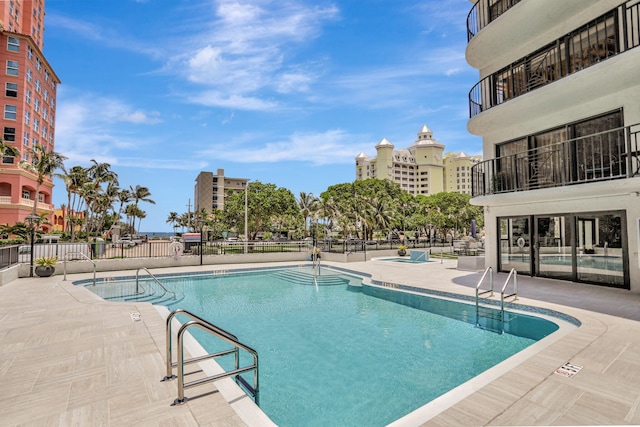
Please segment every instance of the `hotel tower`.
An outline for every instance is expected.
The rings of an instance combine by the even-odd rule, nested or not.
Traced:
[[[44,22],[44,0],[6,0],[0,2],[0,64],[5,68],[5,72],[0,74],[1,85],[4,89],[2,111],[2,141],[6,144],[14,147],[20,152],[19,157],[4,156],[0,168],[0,223],[12,225],[25,219],[33,210],[35,202],[38,214],[46,214],[50,217],[53,212],[52,195],[53,184],[50,176],[40,187],[40,192],[36,195],[36,176],[18,165],[23,161],[31,162],[29,149],[38,146],[45,147],[48,152],[54,150],[54,137],[56,105],[56,89],[60,81],[43,54]]]

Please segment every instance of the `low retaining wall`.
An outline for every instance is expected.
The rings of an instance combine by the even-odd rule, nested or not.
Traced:
[[[481,271],[485,270],[485,256],[459,256],[457,264],[457,269],[467,271]]]
[[[134,258],[94,260],[97,272],[124,270],[135,270],[142,267],[151,268],[163,268],[193,266],[200,265],[200,256],[182,256],[176,260],[172,257],[150,258]],[[241,254],[225,255],[204,255],[202,259],[204,265],[274,262],[299,261],[306,261],[309,257],[308,253],[300,252],[290,253]],[[94,271],[94,264],[87,260],[74,260],[66,263],[66,274],[85,273],[90,273]],[[19,264],[19,277],[28,277],[29,273],[29,264]],[[63,275],[65,271],[64,262],[57,262],[55,275]],[[16,276],[13,280],[19,278],[16,272]]]

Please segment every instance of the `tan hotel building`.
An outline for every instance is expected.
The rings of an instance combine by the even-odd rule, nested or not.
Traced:
[[[194,208],[196,212],[200,211],[204,209],[208,212],[212,212],[216,210],[223,210],[226,193],[230,190],[234,192],[239,192],[244,191],[249,180],[246,178],[233,178],[224,176],[224,169],[218,169],[215,175],[211,172],[200,172],[196,179],[196,183],[194,189]]]
[[[384,137],[376,146],[376,157],[369,157],[363,152],[356,157],[356,180],[365,180],[370,178],[390,180],[399,184],[401,188],[415,195],[419,194],[430,195],[445,191],[471,194],[471,167],[481,160],[481,156],[470,156],[464,153],[444,153],[445,146],[434,139],[432,132],[425,124],[417,134],[418,138],[410,147],[404,149],[396,150],[394,145]]]

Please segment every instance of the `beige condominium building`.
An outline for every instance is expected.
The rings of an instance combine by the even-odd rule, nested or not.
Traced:
[[[196,183],[194,187],[194,208],[196,212],[200,211],[204,209],[208,212],[212,212],[216,210],[223,210],[225,196],[228,191],[239,192],[244,191],[249,180],[245,178],[233,178],[224,176],[224,169],[218,169],[215,175],[211,172],[200,172],[196,179]]]
[[[468,131],[483,138],[483,161],[472,168],[472,204],[485,207],[486,266],[505,272],[515,269],[522,274],[622,288],[640,293],[640,140],[640,2],[613,0],[474,0],[467,19],[468,31],[467,62],[479,71],[479,81],[469,92],[470,117]]]
[[[356,156],[356,180],[363,180],[371,178],[390,180],[399,184],[401,188],[415,195],[419,194],[428,195],[446,191],[452,191],[471,194],[471,166],[481,160],[480,156],[469,156],[464,153],[444,153],[445,146],[433,138],[433,132],[424,124],[417,135],[417,140],[408,148],[396,150],[394,145],[384,137],[376,146],[376,157],[369,157],[363,152]]]

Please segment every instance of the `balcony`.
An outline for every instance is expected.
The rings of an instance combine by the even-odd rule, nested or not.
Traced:
[[[632,0],[616,8],[521,59],[514,62],[481,80],[469,91],[469,117],[473,118],[482,112],[599,63],[640,45],[640,4],[636,0]]]
[[[478,0],[472,8],[467,17],[467,28],[468,42],[483,28],[522,0]]]
[[[590,183],[600,181],[632,178],[640,176],[640,124],[628,126],[547,145],[510,155],[480,162],[472,167],[472,197],[487,196],[491,195]]]

